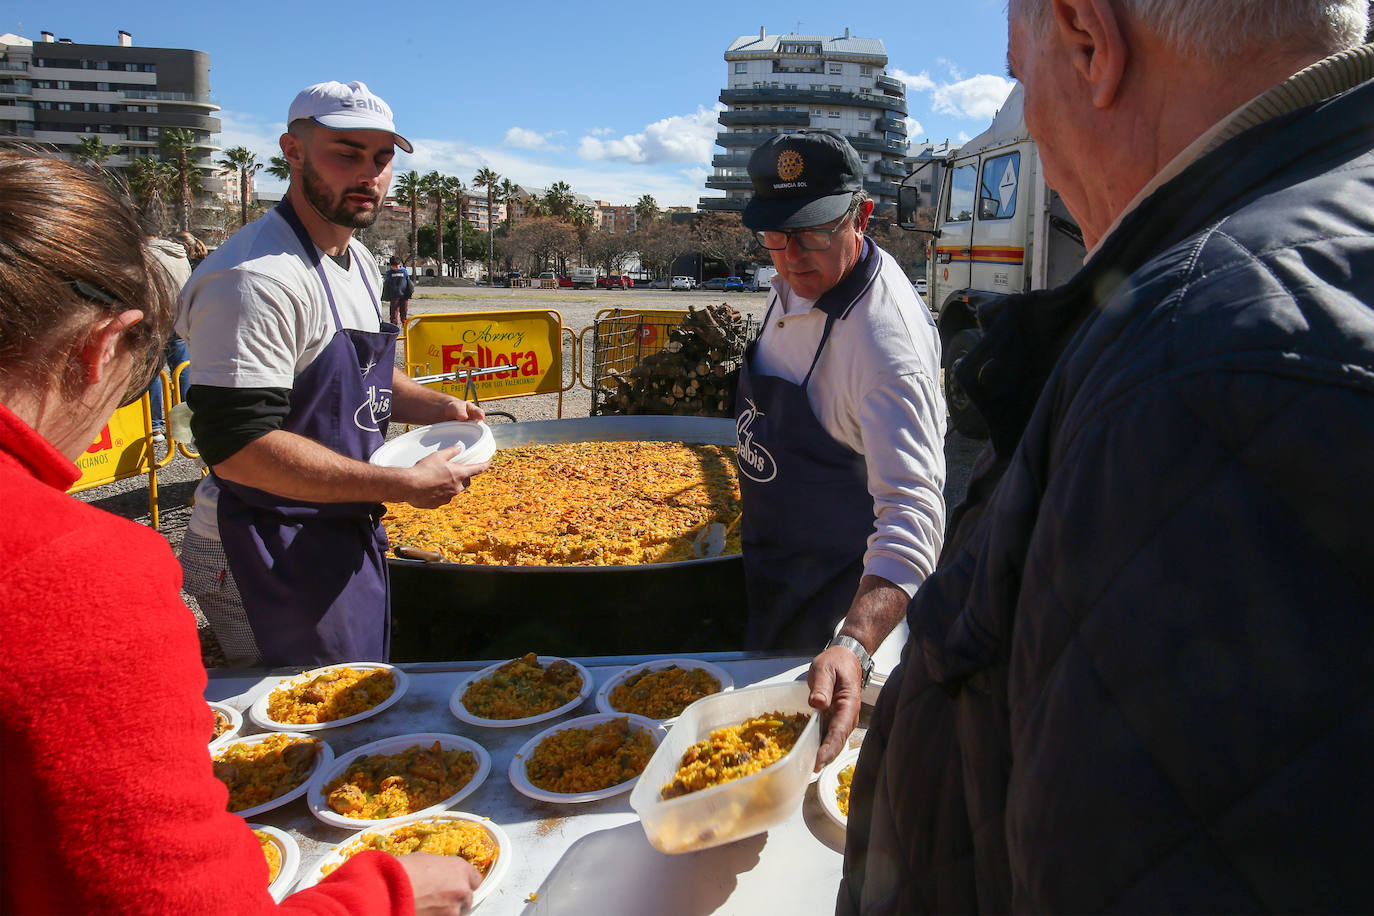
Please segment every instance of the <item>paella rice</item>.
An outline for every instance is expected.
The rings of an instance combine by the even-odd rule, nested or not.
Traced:
[[[727,526],[726,554],[739,554],[739,491],[734,447],[672,442],[627,441],[566,443],[515,447],[498,450],[489,470],[475,479],[463,499],[436,510],[420,510],[405,504],[388,504],[384,522],[391,543],[434,551],[451,563],[516,566],[637,565],[692,559],[694,537],[713,522]]]
[[[212,758],[214,775],[224,783],[229,791],[229,811],[241,811],[270,801],[298,787],[308,778],[316,763],[320,750],[320,744],[313,739],[280,734],[274,734],[257,743],[237,742],[217,751]]]
[[[521,719],[557,709],[578,697],[583,686],[582,676],[573,665],[562,659],[555,660],[546,668],[541,665],[533,652],[504,664],[491,674],[467,685],[460,702],[476,717],[497,720]]]
[[[213,726],[210,740],[213,741],[230,730],[232,726],[231,719],[218,709],[212,708],[213,720]]]
[[[267,713],[274,722],[297,725],[330,722],[365,712],[389,698],[395,690],[395,675],[388,669],[338,667],[325,670],[305,680],[294,682],[271,692],[267,706]]]
[[[282,853],[276,841],[269,835],[263,831],[253,830],[253,834],[257,837],[262,849],[269,871],[269,884],[277,879],[282,864]]]
[[[415,813],[436,804],[453,795],[470,782],[478,768],[477,758],[470,750],[445,748],[436,740],[432,746],[416,745],[395,754],[364,755],[351,762],[340,776],[330,781],[324,788],[328,805],[336,812],[347,817],[362,819],[379,819]]]
[[[838,775],[836,793],[837,806],[841,813],[847,817],[849,809],[850,791],[855,768],[855,764],[849,764],[842,769]]]
[[[344,861],[360,852],[373,849],[399,856],[417,852],[448,856],[459,856],[467,860],[485,878],[498,857],[499,849],[487,830],[479,824],[470,820],[436,819],[401,826],[390,830],[369,832],[340,850],[340,855]],[[326,875],[338,868],[338,863],[322,867],[322,874]]]
[[[574,727],[559,731],[543,739],[525,762],[526,774],[532,785],[547,791],[568,794],[600,791],[627,782],[643,772],[655,749],[652,735],[637,728],[631,729],[627,717],[619,717],[587,728]]]
[[[655,719],[666,719],[680,715],[685,708],[696,700],[721,691],[721,682],[702,668],[683,668],[674,665],[657,670],[643,669],[632,674],[610,691],[608,698],[610,705],[618,711],[636,714]]]
[[[756,773],[778,761],[795,745],[810,717],[802,713],[787,715],[776,711],[748,719],[739,725],[717,729],[684,752],[680,765],[672,780],[661,787],[662,798],[670,799],[715,786]]]

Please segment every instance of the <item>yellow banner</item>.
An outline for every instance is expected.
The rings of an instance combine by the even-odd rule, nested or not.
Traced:
[[[150,445],[149,400],[146,394],[140,401],[116,410],[102,431],[76,462],[81,471],[81,477],[69,492],[77,492],[149,472],[153,456]]]
[[[561,314],[552,310],[513,310],[476,313],[431,314],[414,317],[407,322],[405,341],[405,366],[412,377],[449,373],[464,368],[485,369],[510,366],[509,370],[474,378],[478,398],[485,401],[535,394],[555,393],[562,390]],[[465,378],[429,385],[457,397],[465,397]]]

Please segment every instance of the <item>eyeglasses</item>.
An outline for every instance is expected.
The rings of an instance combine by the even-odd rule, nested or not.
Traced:
[[[834,235],[849,223],[850,214],[846,213],[837,225],[827,229],[815,228],[792,230],[757,230],[753,233],[758,243],[766,250],[775,251],[785,250],[793,238],[802,249],[810,251],[823,251],[832,248]]]

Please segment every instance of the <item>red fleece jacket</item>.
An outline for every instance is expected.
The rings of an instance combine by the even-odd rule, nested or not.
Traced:
[[[0,892],[0,913],[140,914],[283,913],[320,914],[414,914],[413,892],[401,865],[389,855],[369,852],[356,857],[315,888],[290,896],[278,909],[267,892],[267,869],[258,843],[241,818],[226,811],[227,790],[212,774],[207,744],[213,720],[202,695],[208,679],[200,659],[193,615],[179,599],[180,569],[165,540],[153,531],[74,500],[64,492],[78,477],[76,466],[0,404],[0,501],[7,518],[0,526]]]

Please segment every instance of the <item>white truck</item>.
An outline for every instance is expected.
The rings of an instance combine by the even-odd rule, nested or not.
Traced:
[[[572,267],[570,274],[570,278],[574,289],[595,289],[597,286],[597,272],[595,267]]]
[[[1023,91],[1018,83],[999,110],[988,129],[959,148],[925,162],[905,178],[899,191],[898,221],[902,228],[930,233],[928,294],[923,297],[935,312],[942,345],[945,392],[953,426],[969,437],[986,438],[987,426],[955,380],[951,367],[980,339],[979,310],[1007,294],[1055,286],[1067,281],[1082,266],[1085,250],[1081,232],[1057,194],[1045,184],[1037,150],[1026,129],[1023,114]],[[921,201],[919,189],[921,172],[938,165],[934,201]],[[933,224],[918,225],[918,211],[933,205]]]

